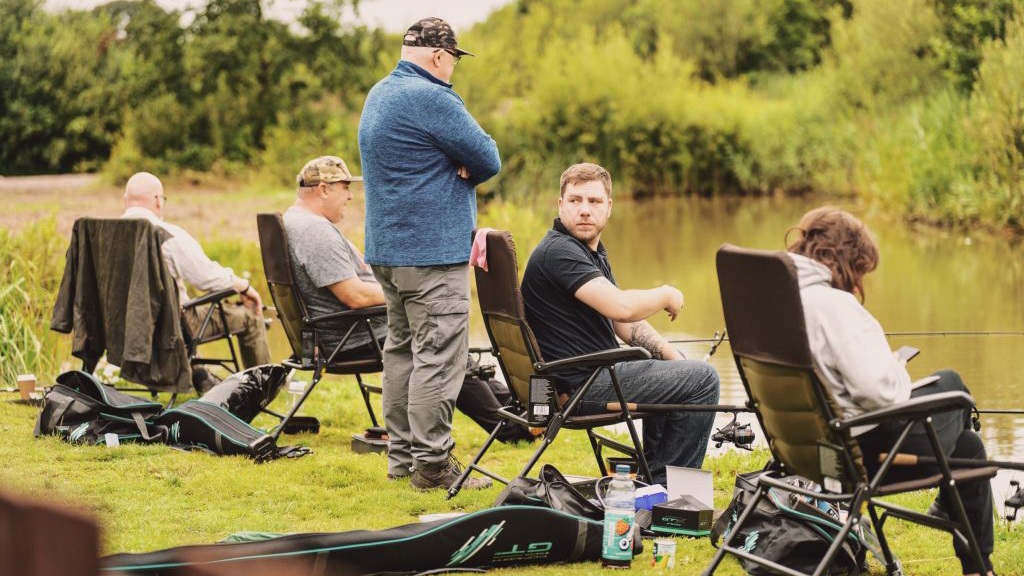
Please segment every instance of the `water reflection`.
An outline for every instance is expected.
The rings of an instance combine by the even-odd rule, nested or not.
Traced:
[[[881,266],[866,279],[867,306],[889,332],[976,331],[1024,331],[1024,248],[995,237],[980,235],[975,237],[911,225],[882,212],[873,213],[839,202],[831,202],[860,216],[874,231],[881,249]],[[714,263],[715,252],[722,243],[768,249],[784,249],[784,233],[808,210],[825,202],[817,200],[765,199],[659,199],[642,202],[618,201],[604,237],[618,281],[625,288],[644,288],[663,283],[679,286],[687,297],[684,312],[674,323],[661,316],[652,320],[656,328],[675,339],[708,337],[724,327]],[[911,376],[920,377],[940,368],[955,368],[962,374],[981,408],[1024,408],[1024,389],[1019,382],[1017,357],[1024,353],[1024,335],[893,336],[893,348],[907,343],[923,350],[910,366]],[[994,455],[1024,459],[1024,429],[1020,426],[1021,416],[991,416],[983,416],[985,440]],[[712,362],[723,376],[723,402],[741,402],[744,397],[728,347],[723,345]],[[703,358],[709,344],[683,344],[690,358]],[[484,342],[483,330],[475,329],[473,342]],[[537,231],[525,231],[524,236],[537,237]],[[520,244],[518,249],[527,251],[532,247]]]
[[[867,307],[889,332],[976,331],[1023,331],[1024,323],[1024,247],[983,234],[975,237],[909,225],[882,212],[872,213],[840,201],[831,202],[860,216],[874,231],[881,247],[881,267],[866,279]],[[724,327],[714,263],[715,250],[724,242],[755,248],[783,249],[785,232],[808,210],[823,203],[817,200],[766,199],[659,199],[642,202],[617,201],[603,238],[622,288],[645,288],[664,283],[680,286],[687,300],[683,313],[673,324],[661,315],[652,321],[656,328],[674,339],[707,338]],[[910,366],[911,376],[920,377],[940,368],[954,368],[962,374],[981,408],[1024,409],[1024,390],[1019,381],[1019,359],[1024,352],[1024,335],[897,336],[890,339],[894,348],[907,343],[923,350]],[[993,457],[1024,461],[1024,416],[984,416],[982,433]],[[745,398],[727,344],[722,346],[712,361],[723,377],[723,402],[741,403]],[[513,230],[522,258],[532,247],[530,240],[542,237],[544,229]],[[471,344],[482,345],[487,341],[477,309],[473,306]],[[710,344],[681,344],[689,358],[703,358]],[[552,205],[550,214],[539,220],[545,228],[555,213]]]

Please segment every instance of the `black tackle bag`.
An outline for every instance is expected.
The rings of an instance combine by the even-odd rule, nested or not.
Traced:
[[[733,542],[750,553],[804,573],[812,572],[833,542],[841,529],[846,511],[833,503],[771,488],[747,518],[742,531]],[[863,522],[851,530],[828,568],[828,575],[860,574],[868,550],[881,557],[877,550],[877,541],[869,525]],[[713,527],[710,537],[713,545],[728,536],[749,502],[753,501],[758,476],[762,471],[737,475],[733,500]],[[763,566],[738,558],[747,573],[756,576],[775,574]],[[794,476],[786,480],[802,488],[812,488],[810,480]]]
[[[505,506],[478,511],[452,519],[411,524],[378,531],[363,530],[337,533],[297,534],[274,537],[265,541],[188,546],[141,554],[118,554],[101,559],[104,576],[174,576],[190,566],[220,566],[234,574],[253,573],[261,574],[342,576],[374,574],[414,574],[431,570],[448,571],[533,564],[564,563],[597,560],[601,555],[602,523],[549,509],[526,506]]]
[[[67,371],[58,376],[55,385],[45,394],[42,407],[34,431],[34,436],[56,435],[72,443],[103,444],[107,433],[117,434],[119,441],[159,442],[163,440],[163,431],[154,426],[154,421],[164,407],[160,403],[125,394],[97,381],[93,375],[82,371]]]
[[[290,370],[275,363],[250,368],[231,375],[205,392],[200,399],[210,404],[218,405],[248,424],[268,405],[275,399],[283,385]]]

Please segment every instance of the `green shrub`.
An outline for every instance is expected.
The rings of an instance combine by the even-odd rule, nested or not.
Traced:
[[[0,294],[0,381],[11,386],[17,374],[25,373],[50,374],[55,372],[57,359],[67,356],[57,351],[62,342],[58,334],[49,330],[53,307],[63,271],[66,242],[57,232],[55,217],[28,224],[19,234],[13,234],[0,228]]]

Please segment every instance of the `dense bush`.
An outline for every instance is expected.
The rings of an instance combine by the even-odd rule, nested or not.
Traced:
[[[856,195],[917,217],[938,221],[1020,227],[1024,217],[1021,183],[1021,19],[1023,0],[617,0],[514,0],[469,31],[458,30],[462,44],[478,55],[461,63],[453,81],[472,112],[499,143],[504,169],[482,192],[518,199],[549,190],[566,164],[586,160],[603,163],[614,173],[621,194],[773,194],[823,190]],[[0,170],[7,174],[92,169],[101,166],[116,180],[142,168],[156,172],[197,171],[285,183],[303,159],[328,151],[358,162],[356,130],[364,93],[394,65],[399,38],[342,22],[342,8],[352,0],[306,0],[304,13],[291,26],[265,17],[261,0],[208,0],[184,16],[147,0],[118,0],[90,11],[45,12],[38,0],[0,0],[0,140]]]

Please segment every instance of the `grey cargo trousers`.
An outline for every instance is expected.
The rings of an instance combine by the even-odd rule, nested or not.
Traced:
[[[464,376],[468,353],[469,269],[466,263],[439,266],[405,267],[371,266],[384,291],[388,313],[388,332],[383,360],[384,370],[382,399],[385,424],[389,437],[388,473],[395,476],[409,475],[413,469],[435,470],[445,465],[454,442],[451,435],[453,410]]]

